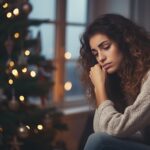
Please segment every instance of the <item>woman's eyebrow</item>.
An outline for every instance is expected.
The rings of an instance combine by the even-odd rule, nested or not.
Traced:
[[[98,47],[102,47],[103,45],[104,44],[110,41],[106,40],[104,41],[103,41],[96,46]],[[96,50],[93,48],[91,48],[91,50]]]
[[[102,47],[103,45],[104,44],[110,41],[107,40],[105,41],[104,41],[99,44],[98,43],[98,47]]]

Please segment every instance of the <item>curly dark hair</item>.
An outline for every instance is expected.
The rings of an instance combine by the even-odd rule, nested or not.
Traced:
[[[92,23],[88,26],[86,30],[83,34],[81,38],[81,42],[80,55],[79,61],[81,65],[83,70],[82,79],[86,85],[86,87],[91,96],[95,98],[94,92],[93,90],[93,86],[90,80],[89,75],[90,67],[97,63],[96,59],[92,54],[89,43],[89,39],[94,35],[98,33],[106,35],[106,36],[117,44],[124,57],[123,63],[121,65],[119,73],[117,74],[108,75],[107,87],[107,91],[108,97],[116,102],[116,105],[120,103],[124,107],[134,102],[137,96],[140,91],[140,87],[142,82],[142,79],[146,73],[150,68],[150,36],[148,32],[143,28],[137,25],[130,20],[120,15],[116,14],[104,14],[98,18]],[[124,101],[121,101],[123,97]]]

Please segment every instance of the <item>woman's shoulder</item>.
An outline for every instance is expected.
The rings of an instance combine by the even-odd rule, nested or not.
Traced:
[[[150,76],[150,68],[144,76],[142,80],[142,82],[145,82]]]
[[[150,80],[150,68],[144,76],[142,80],[142,81],[141,88],[147,80]],[[148,83],[150,84],[150,82]],[[150,86],[150,85],[149,85],[149,86]]]

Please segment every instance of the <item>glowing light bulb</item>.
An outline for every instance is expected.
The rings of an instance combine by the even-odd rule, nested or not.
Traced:
[[[22,103],[25,99],[23,95],[22,94],[20,97],[19,95],[19,99]]]
[[[3,6],[4,9],[8,7],[8,3],[4,3]]]
[[[13,14],[16,16],[20,15],[19,14],[19,10],[20,9],[16,8],[13,10]]]
[[[12,79],[9,79],[8,82],[11,86],[14,82]]]
[[[30,130],[30,126],[28,125],[26,125],[26,128]]]
[[[26,125],[26,127],[29,131],[30,130],[30,126],[28,125]]]
[[[14,35],[14,39],[15,37],[16,39],[19,38],[20,35],[17,31]]]
[[[11,18],[12,17],[12,13],[10,12],[9,11],[6,15],[7,18]]]
[[[65,59],[71,59],[71,53],[69,52],[65,52],[65,56],[64,54]]]
[[[72,83],[69,81],[67,81],[64,86],[64,89],[67,91],[71,90],[72,86]]]
[[[25,128],[24,127],[20,127],[19,130],[20,132],[24,132],[25,130]]]
[[[19,75],[17,69],[13,69],[12,72],[13,75],[17,77]]]
[[[9,63],[10,67],[13,67],[15,65],[14,61],[10,61]]]
[[[30,55],[30,51],[28,50],[26,50],[25,53],[26,56],[29,56]]]
[[[39,124],[38,126],[37,124],[37,129],[39,130],[43,130],[43,125]]]
[[[36,76],[36,72],[35,71],[31,71],[30,73],[31,77],[35,77]]]
[[[22,72],[25,73],[27,72],[27,68],[26,67],[22,69]]]

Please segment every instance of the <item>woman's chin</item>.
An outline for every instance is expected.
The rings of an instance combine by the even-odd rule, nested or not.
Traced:
[[[105,71],[109,74],[112,74],[116,72],[117,70],[113,68],[110,68]]]

